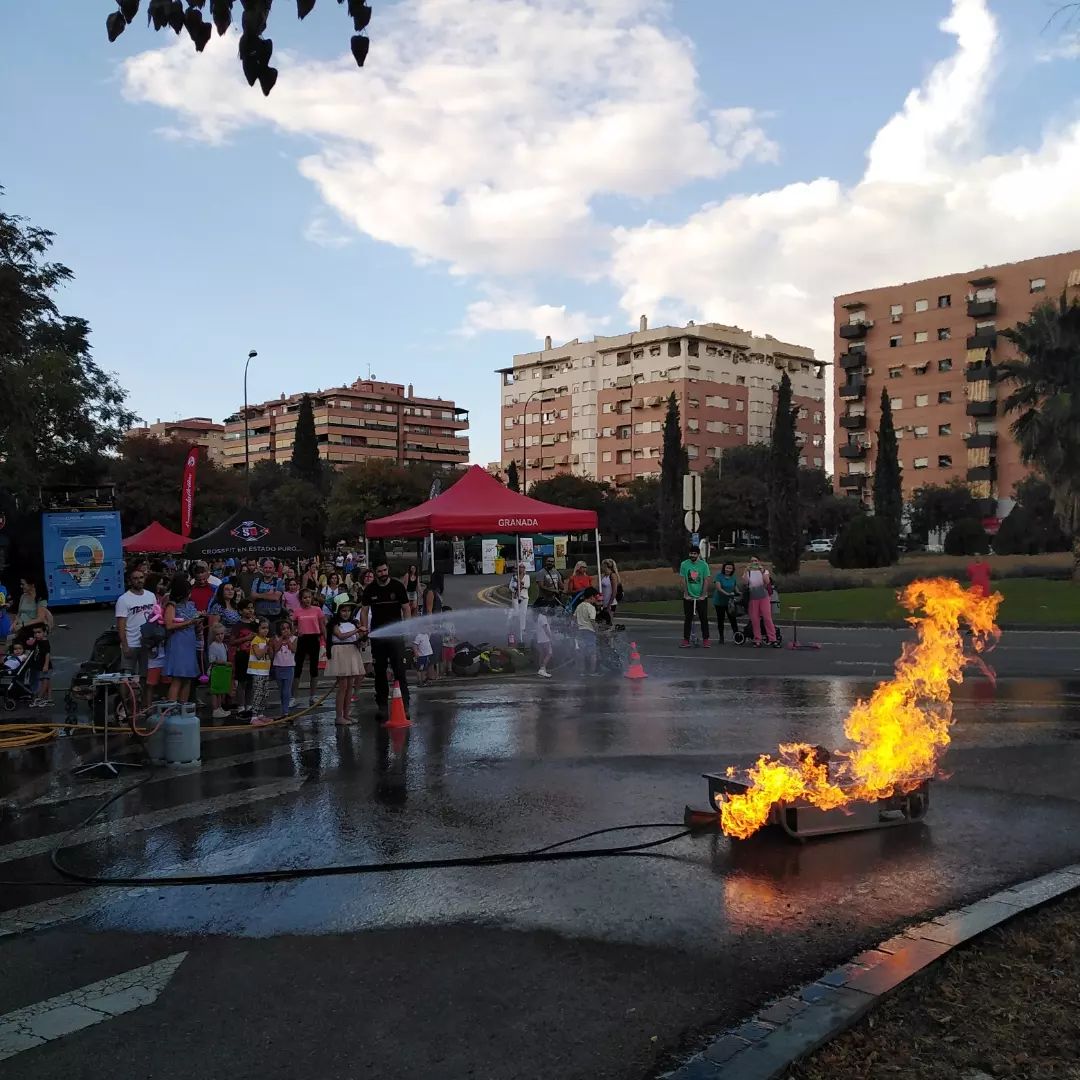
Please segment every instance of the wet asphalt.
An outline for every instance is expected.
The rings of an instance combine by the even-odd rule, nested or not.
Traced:
[[[650,854],[550,864],[315,878],[285,884],[116,890],[0,885],[0,930],[23,929],[0,939],[0,1015],[179,951],[189,953],[160,1002],[5,1060],[5,1077],[215,1076],[633,1078],[655,1076],[712,1031],[912,922],[1080,857],[1080,683],[1066,676],[1076,635],[1006,637],[997,658],[1019,674],[1058,671],[1056,678],[971,678],[957,693],[955,737],[924,823],[797,844],[766,832],[744,843],[712,835],[681,839]],[[820,631],[821,653],[679,650],[667,625],[629,624],[651,677],[647,680],[510,677],[442,683],[416,691],[412,728],[400,743],[375,724],[366,687],[357,706],[358,727],[336,730],[325,708],[281,730],[205,734],[202,768],[157,772],[106,810],[108,829],[65,851],[69,863],[99,876],[193,873],[450,857],[536,848],[593,829],[637,822],[678,823],[685,804],[706,804],[705,772],[743,763],[789,739],[839,745],[844,713],[891,665],[901,636],[892,632]],[[56,883],[47,851],[110,793],[145,777],[72,785],[69,768],[100,748],[95,737],[80,733],[43,749],[0,756],[0,879]],[[586,844],[652,839],[661,829],[596,838]]]

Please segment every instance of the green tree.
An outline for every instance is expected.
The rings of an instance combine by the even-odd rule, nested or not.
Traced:
[[[636,541],[646,541],[654,548],[658,524],[659,478],[655,476],[636,476],[620,491],[609,491],[605,499],[604,508],[601,513],[601,531],[604,538],[632,544]]]
[[[209,0],[210,23],[205,20],[202,11],[207,0],[187,0],[186,9],[183,0],[147,0],[147,17],[155,31],[170,28],[178,35],[186,31],[197,52],[202,52],[211,38],[213,26],[222,36],[233,22],[235,0]],[[257,82],[265,95],[269,95],[277,81],[278,71],[269,64],[274,49],[272,40],[263,36],[269,22],[273,0],[241,0],[242,8],[238,52],[244,75],[251,87]],[[366,0],[347,0],[347,10],[355,32],[350,39],[350,50],[357,65],[363,67],[371,41],[362,33],[370,22],[372,11]],[[138,14],[141,0],[117,0],[118,9],[106,16],[106,32],[110,42],[114,42]],[[316,0],[297,0],[297,17],[302,20],[314,9]]]
[[[327,513],[327,503],[320,489],[309,481],[298,477],[286,475],[280,484],[265,493],[258,509],[274,524],[298,534],[321,548],[326,533]]]
[[[768,530],[769,491],[767,479],[769,467],[770,449],[767,444],[749,444],[726,448],[723,452],[719,470],[710,469],[704,474],[702,488],[702,530],[704,534],[719,537],[723,543],[730,542],[733,533],[746,532],[766,537]]]
[[[978,518],[978,505],[966,483],[956,478],[947,485],[927,485],[916,491],[910,504],[911,534],[925,543],[930,532],[944,530],[964,518]]]
[[[532,484],[528,493],[529,497],[561,506],[595,511],[599,515],[603,514],[609,489],[606,484],[586,478],[564,473]]]
[[[974,518],[966,518],[958,521],[951,526],[945,537],[944,548],[946,554],[957,556],[986,554],[990,547],[989,538],[980,521]]]
[[[1032,473],[1014,485],[1014,496],[1017,506],[1029,514],[1038,540],[1038,550],[1048,552],[1069,550],[1069,538],[1062,530],[1056,516],[1051,488],[1042,477]]]
[[[894,558],[892,549],[895,543],[890,525],[878,516],[870,517],[864,512],[850,521],[841,531],[829,556],[829,561],[833,566],[846,569],[879,567],[890,565]]]
[[[0,212],[0,403],[0,488],[8,488],[23,510],[36,506],[38,487],[52,483],[97,483],[105,476],[113,453],[137,418],[125,406],[127,396],[115,376],[102,370],[91,358],[88,323],[84,319],[60,314],[54,299],[55,292],[73,276],[67,266],[47,260],[54,234],[29,224],[23,218]]]
[[[673,390],[669,396],[663,430],[661,473],[658,495],[659,525],[658,533],[660,553],[663,559],[675,569],[680,565],[687,543],[682,507],[682,480],[685,469],[685,460],[682,442],[680,410],[676,394]]]
[[[520,483],[517,465],[515,460],[511,460],[507,470],[507,476],[506,485],[508,489],[516,493],[520,493]]]
[[[298,411],[291,458],[291,469],[294,477],[308,482],[317,488],[321,488],[323,480],[323,463],[320,456],[311,398],[306,392],[302,397]]]
[[[877,438],[877,448],[873,486],[873,498],[875,517],[884,524],[890,537],[889,562],[896,562],[899,555],[899,540],[903,514],[902,474],[898,454],[898,448],[888,391],[883,387],[881,397],[881,412]]]
[[[792,405],[792,386],[786,370],[782,375],[777,394],[769,459],[768,481],[769,485],[769,551],[777,572],[789,574],[798,572],[802,542],[800,515],[798,448],[796,440],[796,424],[798,409]]]
[[[1057,520],[1072,540],[1073,580],[1080,580],[1080,299],[1069,300],[1063,291],[1059,301],[1042,303],[1032,311],[1029,319],[1001,332],[1001,336],[1015,346],[1021,356],[998,365],[999,381],[1012,385],[1003,407],[1006,415],[1017,414],[1011,428],[1024,463],[1035,468],[1049,485]]]
[[[429,490],[422,476],[386,459],[374,458],[344,468],[336,473],[327,504],[327,534],[330,539],[354,539],[363,531],[364,523],[368,520],[385,516],[407,509],[427,499]]]

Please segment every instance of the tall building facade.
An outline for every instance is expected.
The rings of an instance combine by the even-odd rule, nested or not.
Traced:
[[[1027,474],[1001,406],[1007,391],[996,384],[997,365],[1016,351],[997,332],[1026,319],[1034,306],[1049,299],[1056,301],[1064,288],[1073,297],[1080,291],[1080,250],[913,282],[870,289],[834,298],[835,347],[837,352],[835,399],[835,480],[840,492],[870,501],[882,386],[888,390],[899,446],[905,500],[921,487],[959,480],[968,483],[986,518],[1001,518],[1013,507],[1013,486]]]
[[[468,411],[451,401],[414,395],[413,386],[360,378],[349,386],[309,392],[312,401],[316,435],[323,460],[335,467],[375,458],[389,459],[397,463],[434,462],[447,469],[467,467],[469,456]],[[247,407],[248,439],[252,464],[262,460],[288,462],[291,456],[302,392]],[[234,467],[245,466],[244,409],[225,421],[222,464]]]
[[[513,356],[513,366],[498,370],[501,380],[501,463],[504,469],[515,459],[528,484],[564,472],[620,486],[637,477],[660,473],[663,425],[670,393],[676,393],[691,471],[700,472],[714,464],[726,447],[765,441],[770,438],[776,389],[784,370],[792,380],[802,462],[808,466],[825,467],[826,401],[825,364],[815,358],[812,349],[715,323],[650,329],[643,315],[638,331],[553,347],[549,337],[543,350]]]
[[[225,426],[206,417],[193,417],[174,421],[164,421],[158,420],[152,424],[146,423],[127,432],[127,436],[145,435],[164,440],[178,439],[205,448],[208,458],[220,461],[223,455]]]

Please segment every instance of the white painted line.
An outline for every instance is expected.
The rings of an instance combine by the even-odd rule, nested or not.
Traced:
[[[81,988],[0,1016],[0,1060],[119,1016],[155,1002],[188,954],[181,952],[152,963],[88,985]]]
[[[30,857],[48,852],[62,842],[68,847],[107,838],[112,838],[156,828],[189,818],[206,815],[293,793],[305,784],[304,778],[292,777],[236,792],[182,805],[89,826],[66,835],[62,832],[33,837],[0,847],[0,863]]]

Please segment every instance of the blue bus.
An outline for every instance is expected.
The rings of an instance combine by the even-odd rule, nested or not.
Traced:
[[[113,602],[124,590],[124,564],[119,513],[114,511],[74,511],[42,514],[42,533],[45,577],[50,607],[58,607]]]

